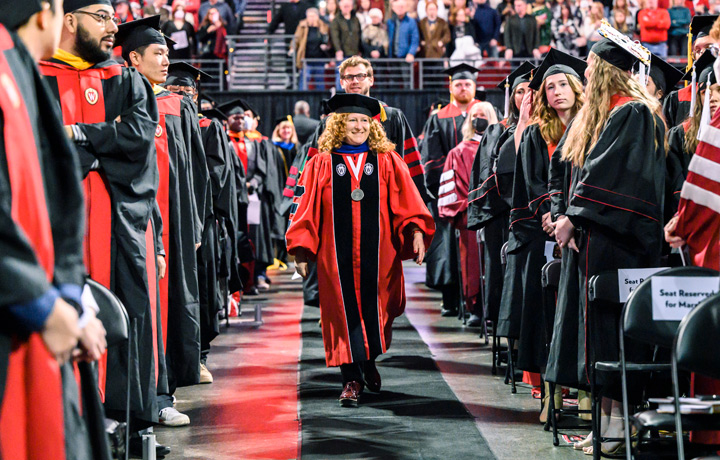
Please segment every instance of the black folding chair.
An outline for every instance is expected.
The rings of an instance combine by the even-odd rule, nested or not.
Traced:
[[[681,414],[679,401],[680,395],[678,371],[682,369],[716,379],[720,379],[720,354],[716,353],[720,345],[720,295],[716,294],[706,299],[698,305],[683,319],[677,332],[673,348],[672,361],[672,370],[675,411],[674,415],[678,457],[679,460],[685,460],[683,429],[696,429],[715,430],[720,429],[720,414],[702,415],[694,415],[690,416]]]
[[[622,310],[619,328],[619,361],[600,361],[595,363],[591,373],[591,382],[593,422],[593,450],[594,458],[609,457],[601,452],[601,443],[625,441],[626,451],[622,458],[631,459],[633,454],[630,436],[630,422],[637,426],[639,439],[647,432],[658,433],[654,425],[645,426],[640,422],[630,419],[627,389],[627,372],[642,372],[646,373],[670,371],[670,363],[648,363],[626,362],[625,339],[629,338],[641,343],[667,349],[671,348],[673,338],[680,322],[674,321],[654,321],[652,305],[652,284],[651,280],[653,276],[697,277],[708,276],[718,276],[716,271],[699,267],[678,267],[659,272],[643,281],[630,295]],[[621,381],[624,425],[625,429],[623,438],[604,438],[600,436],[600,403],[603,392],[596,383],[597,372],[612,373],[620,373]],[[610,271],[591,277],[589,297],[590,302],[601,300],[621,305],[617,271]]]
[[[545,344],[549,354],[549,350],[553,335],[554,321],[561,268],[561,260],[556,259],[549,262],[542,269],[543,302],[544,314],[547,322],[544,324],[545,336]],[[554,446],[559,446],[559,439],[557,417],[563,414],[573,414],[590,413],[590,410],[580,410],[577,406],[571,407],[556,408],[554,398],[551,396],[548,400],[548,417],[544,427],[545,431],[552,429]],[[555,395],[556,383],[547,381],[550,395]],[[567,429],[586,428],[588,423],[576,426],[563,426]]]
[[[129,451],[128,447],[129,443],[130,432],[127,425],[130,419],[130,365],[132,361],[132,348],[130,344],[132,332],[135,328],[130,328],[130,319],[124,306],[114,293],[101,284],[91,279],[87,279],[87,283],[99,308],[97,316],[103,324],[106,331],[107,349],[127,342],[128,354],[127,359],[128,363],[126,389],[127,389],[126,402],[126,409],[125,444],[124,459],[128,459]],[[122,457],[122,452],[115,452],[118,458]]]

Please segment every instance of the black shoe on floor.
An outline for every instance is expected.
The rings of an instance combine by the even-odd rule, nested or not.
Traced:
[[[243,292],[243,295],[248,296],[258,296],[259,294],[259,292],[257,288],[253,286],[253,287]]]
[[[467,321],[467,326],[470,327],[481,327],[482,325],[482,318],[472,313]]]
[[[458,310],[456,309],[451,309],[449,310],[444,308],[444,306],[441,310],[441,316],[444,317],[450,317],[457,316],[458,314]]]
[[[137,458],[143,458],[143,450],[142,439],[139,437],[131,437],[129,445],[129,449],[130,457]],[[156,443],[156,458],[163,458],[172,452],[170,447],[166,446]]]

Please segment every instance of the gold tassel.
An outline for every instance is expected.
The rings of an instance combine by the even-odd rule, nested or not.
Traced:
[[[453,104],[454,102],[454,96],[453,98],[451,87],[450,90],[450,104]],[[449,86],[453,85],[452,84],[452,78],[450,75],[449,80]]]
[[[692,69],[693,65],[692,42],[692,29],[690,25],[689,30],[689,31],[687,35],[688,39],[687,50],[687,61],[686,72],[690,71]],[[686,87],[688,83],[686,80],[684,83]]]
[[[380,120],[381,122],[385,122],[387,119],[386,111],[385,110],[383,105],[381,103],[380,108]]]
[[[290,124],[294,126],[293,119],[292,121],[292,117],[291,115],[287,115],[287,120]]]

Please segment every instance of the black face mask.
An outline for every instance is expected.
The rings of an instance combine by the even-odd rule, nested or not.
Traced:
[[[487,129],[488,125],[488,120],[483,118],[476,118],[472,121],[472,125],[476,133],[482,133]]]

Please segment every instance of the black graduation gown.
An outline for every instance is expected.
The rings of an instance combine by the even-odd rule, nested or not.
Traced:
[[[426,187],[422,163],[417,141],[403,112],[396,108],[390,107],[382,103],[384,109],[386,113],[386,121],[381,121],[379,115],[376,119],[381,122],[388,139],[396,145],[395,150],[405,161],[409,169],[413,181],[425,203],[429,202],[429,198]],[[318,153],[318,140],[325,128],[325,119],[321,120],[314,133],[299,151],[290,167],[283,194],[283,200],[280,213],[287,217],[293,200],[296,185],[307,161]],[[317,274],[315,264],[311,261],[308,265],[308,275],[303,281],[303,297],[306,305],[319,305]]]
[[[293,145],[292,149],[287,149],[273,143],[275,151],[276,168],[278,172],[277,176],[279,189],[283,190],[286,184],[290,169],[297,155],[297,147]],[[278,247],[284,247],[284,239],[287,228],[289,214],[283,214],[283,205],[284,201],[282,197],[275,203],[275,224],[273,230],[273,239],[279,240]]]
[[[484,242],[484,301],[486,318],[497,323],[502,291],[504,274],[501,259],[501,250],[508,237],[508,223],[510,206],[500,196],[495,170],[500,149],[507,139],[511,139],[514,132],[514,126],[508,129],[503,124],[499,123],[491,126],[486,130],[475,158],[472,171],[470,191],[468,202],[468,228],[472,230],[483,230]]]
[[[213,292],[206,293],[206,301],[201,303],[200,315],[201,341],[201,351],[206,354],[210,343],[219,333],[218,313],[225,303],[227,295],[243,288],[238,275],[237,236],[238,214],[237,192],[233,159],[235,155],[231,152],[229,142],[222,126],[218,121],[207,118],[200,118],[199,125],[205,151],[211,186],[216,235],[215,247],[217,264],[214,271],[204,274],[207,286],[213,286]],[[202,277],[204,273],[200,272],[197,276]],[[230,286],[236,286],[232,290]]]
[[[62,111],[64,124],[77,124],[88,139],[87,145],[77,144],[82,172],[85,177],[86,197],[100,192],[98,205],[91,207],[88,222],[91,247],[85,253],[91,276],[96,270],[104,279],[98,280],[109,287],[123,303],[134,326],[134,340],[130,345],[135,359],[131,364],[131,411],[134,418],[149,423],[158,423],[157,393],[167,394],[166,364],[161,331],[155,326],[161,324],[154,252],[156,243],[149,231],[152,226],[151,216],[154,208],[159,178],[154,141],[159,118],[156,101],[149,83],[136,70],[121,66],[114,61],[101,62],[85,70],[79,70],[57,59],[40,62],[40,67]],[[116,412],[115,417],[121,417],[125,410],[127,389],[127,347],[122,345],[108,350],[105,392],[105,408]],[[97,212],[105,217],[95,217]]]
[[[520,339],[518,354],[518,368],[537,373],[545,366],[546,358],[545,335],[542,327],[537,326],[544,324],[544,313],[541,301],[542,297],[541,270],[545,263],[545,243],[549,238],[541,227],[542,216],[551,210],[548,188],[549,160],[548,150],[554,150],[554,146],[548,146],[542,136],[539,125],[535,124],[527,127],[523,133],[516,160],[513,189],[508,244],[508,258],[498,323],[498,335],[507,337]]]
[[[250,232],[247,217],[247,212],[249,204],[249,197],[247,187],[247,179],[246,170],[240,158],[236,153],[235,148],[225,132],[225,139],[227,140],[228,150],[233,166],[233,182],[235,183],[236,193],[235,200],[237,204],[237,221],[236,230],[237,258],[239,263],[232,266],[235,270],[231,275],[231,279],[230,292],[232,293],[242,290],[245,285],[252,284],[253,276],[253,270],[255,258],[255,251],[252,243],[250,239]],[[232,284],[233,280],[239,284]]]
[[[20,39],[0,25],[0,71],[5,77],[0,105],[0,154],[0,254],[0,306],[18,305],[37,299],[47,292],[51,285],[69,284],[81,286],[85,283],[85,269],[82,257],[82,240],[85,228],[84,209],[78,158],[64,132],[56,105],[31,56]],[[72,372],[72,363],[64,364],[60,382],[57,365],[35,333],[25,340],[15,335],[22,329],[3,313],[4,327],[0,328],[0,402],[5,398],[18,399],[18,391],[28,395],[21,420],[14,411],[4,412],[9,419],[0,421],[1,437],[7,441],[6,422],[25,432],[25,444],[18,439],[9,440],[14,450],[7,451],[5,442],[0,449],[0,457],[10,458],[27,454],[40,460],[52,458],[63,451],[67,458],[109,460],[110,456],[106,438],[89,438],[88,431],[104,430],[104,411],[100,403],[95,375],[83,372],[85,419],[81,418],[76,380],[64,378]],[[37,234],[31,235],[23,231],[23,225],[43,214],[52,245],[43,252],[51,261],[36,252]],[[20,185],[27,187],[30,183],[45,206],[37,206],[24,191],[13,188],[19,171],[35,176],[35,181]],[[44,365],[33,359],[12,362],[20,369],[8,369],[10,354],[24,351],[37,355],[36,348],[41,348]],[[6,387],[6,375],[17,375],[16,371],[29,376],[24,388]],[[40,406],[44,417],[42,424],[37,424],[29,411],[37,411]],[[31,228],[39,232],[42,228],[37,221]],[[86,363],[82,363],[83,370],[90,369]],[[10,172],[11,160],[15,173]],[[32,448],[40,446],[41,453]],[[35,162],[30,156],[36,154]]]
[[[583,168],[573,167],[571,185],[567,197],[567,208],[565,212],[577,230],[579,252],[567,259],[564,255],[553,339],[549,361],[562,370],[558,372],[548,370],[548,379],[561,380],[575,367],[575,382],[556,382],[575,386],[589,385],[588,371],[596,361],[615,361],[619,359],[618,341],[620,309],[612,305],[593,305],[592,310],[587,307],[588,281],[592,276],[603,271],[625,268],[658,267],[661,249],[665,178],[664,122],[643,104],[630,101],[614,108],[595,147],[587,153]],[[576,358],[561,362],[556,352],[561,348],[554,342],[567,335],[561,330],[566,326],[576,330],[579,324],[572,321],[572,315],[565,322],[562,314],[571,308],[576,300],[563,295],[562,287],[577,277],[579,323],[585,332],[578,344]],[[626,344],[627,359],[640,361],[650,359],[652,350],[628,340]],[[619,400],[619,388],[615,384],[609,388],[609,396]],[[636,380],[631,381],[631,399],[636,393]],[[604,374],[598,374],[600,384],[608,383]]]
[[[669,130],[667,138],[669,148],[666,160],[666,181],[665,208],[664,219],[665,223],[671,219],[678,210],[682,186],[687,176],[689,164],[694,152],[686,152],[685,145],[686,122],[673,127]]]
[[[425,171],[425,181],[428,192],[434,199],[427,205],[435,220],[436,232],[431,245],[428,249],[426,256],[427,265],[426,274],[426,283],[428,287],[439,289],[458,289],[450,287],[458,285],[457,261],[458,255],[454,232],[450,224],[438,216],[437,203],[438,190],[441,176],[447,155],[462,139],[461,130],[465,117],[456,105],[451,104],[446,106],[429,118],[424,128],[424,138],[421,148],[421,156]],[[451,305],[445,305],[448,310],[456,307]]]
[[[200,337],[199,322],[200,287],[198,281],[198,262],[195,252],[195,244],[199,238],[198,206],[195,183],[196,169],[191,153],[188,149],[193,147],[187,136],[185,119],[188,115],[188,103],[182,96],[162,90],[157,96],[161,117],[160,127],[156,133],[156,143],[159,159],[168,156],[170,164],[170,192],[169,209],[162,214],[169,214],[169,219],[163,219],[165,234],[169,234],[166,260],[168,264],[167,305],[163,305],[167,323],[166,357],[168,369],[169,394],[173,394],[176,387],[197,383],[199,376]],[[158,197],[160,209],[164,208],[159,192]],[[161,184],[164,175],[161,169]]]
[[[678,125],[688,118],[690,109],[690,105],[693,85],[688,85],[689,86],[673,91],[664,98],[662,110],[668,129]]]

